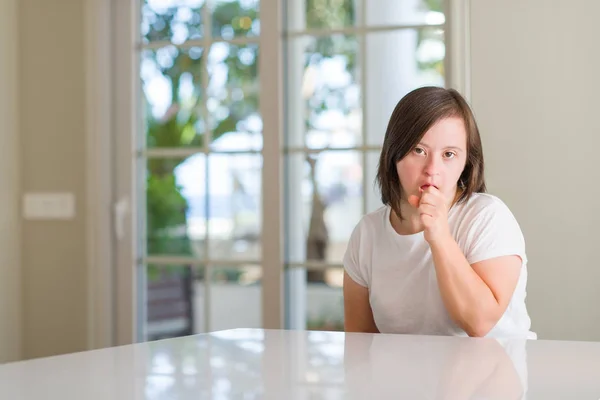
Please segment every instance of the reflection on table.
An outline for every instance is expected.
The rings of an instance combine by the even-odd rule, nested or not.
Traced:
[[[0,369],[0,397],[19,400],[48,399],[203,399],[257,398],[280,399],[383,399],[389,398],[429,399],[600,399],[600,343],[512,339],[502,340],[484,338],[367,334],[345,334],[341,332],[236,329],[205,334],[2,365]]]

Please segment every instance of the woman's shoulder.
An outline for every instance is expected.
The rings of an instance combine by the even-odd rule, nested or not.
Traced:
[[[455,217],[453,221],[457,230],[457,235],[471,238],[475,240],[483,235],[508,235],[519,238],[522,234],[520,226],[515,216],[504,201],[500,198],[492,194],[484,193],[473,193],[455,212]]]
[[[377,230],[384,229],[387,218],[389,218],[389,206],[383,205],[378,208],[362,216],[358,224],[357,223],[357,228],[363,229],[373,230],[373,229]]]
[[[519,223],[505,202],[495,195],[482,193],[475,193],[462,205],[462,209],[456,214],[457,218],[453,219],[455,237],[463,250],[470,264],[483,260],[506,255],[519,255],[523,261],[527,262],[525,251],[525,239]]]
[[[389,217],[389,206],[383,205],[373,211],[364,214],[354,228],[352,236],[355,240],[360,240],[360,238],[375,238],[380,233],[385,231],[386,227],[386,222]]]
[[[485,193],[473,193],[467,200],[460,204],[457,211],[464,218],[478,218],[485,216],[493,217],[497,215],[504,216],[513,215],[506,203],[496,195]]]
[[[385,206],[381,206],[375,210],[363,215],[355,227],[351,235],[344,257],[343,262],[345,269],[352,279],[363,286],[369,286],[371,273],[370,271],[371,265],[369,258],[378,242],[381,232],[386,229],[385,222],[389,215],[389,209]]]

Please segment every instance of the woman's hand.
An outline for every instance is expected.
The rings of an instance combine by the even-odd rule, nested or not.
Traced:
[[[410,205],[418,209],[422,223],[424,227],[424,236],[429,244],[437,241],[444,240],[451,237],[448,221],[448,203],[441,191],[432,185],[421,191],[421,197],[410,195],[408,201]]]

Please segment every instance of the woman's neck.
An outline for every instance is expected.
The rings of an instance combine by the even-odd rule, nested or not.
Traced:
[[[390,222],[395,231],[400,235],[412,235],[423,231],[424,229],[418,210],[406,202],[402,200],[400,211],[402,215],[402,220],[392,208],[390,215]]]

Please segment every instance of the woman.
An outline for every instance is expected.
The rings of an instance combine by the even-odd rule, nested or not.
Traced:
[[[478,128],[471,110],[461,95],[453,89],[425,87],[413,91],[400,100],[393,112],[386,131],[377,176],[384,206],[363,217],[352,233],[344,259],[345,331],[442,335],[537,338],[536,334],[530,331],[531,322],[525,305],[527,272],[527,261],[523,236],[517,221],[504,203],[498,198],[485,192],[483,153]]]

